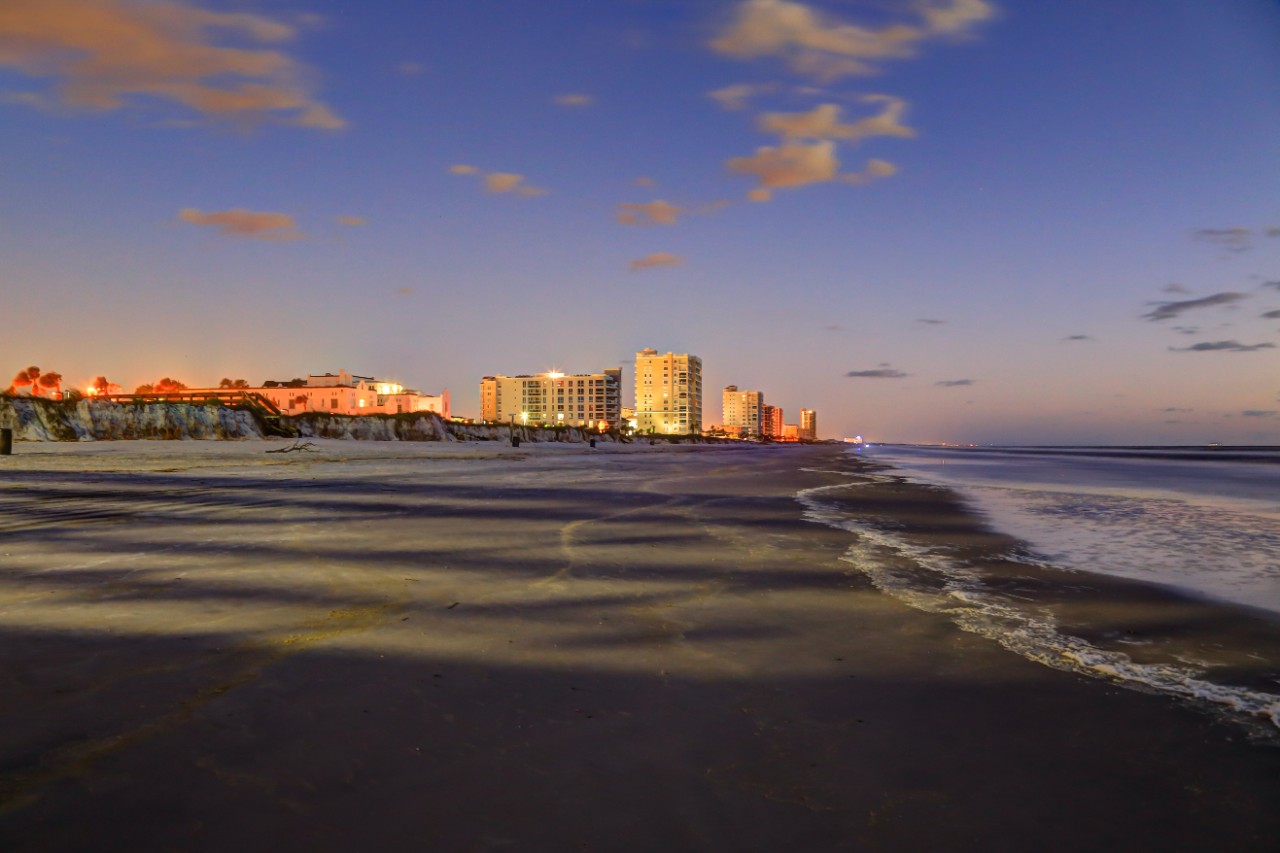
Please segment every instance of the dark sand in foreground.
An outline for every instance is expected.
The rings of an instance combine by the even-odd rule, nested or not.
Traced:
[[[803,521],[796,490],[841,481],[816,469],[838,465],[838,448],[720,449],[451,448],[325,444],[321,454],[264,457],[260,443],[192,450],[44,449],[0,463],[0,849],[7,850],[972,850],[1271,850],[1280,836],[1280,751],[1177,701],[1042,667],[880,593],[842,560],[851,534]],[[919,516],[950,524],[956,512],[938,493],[916,489]]]

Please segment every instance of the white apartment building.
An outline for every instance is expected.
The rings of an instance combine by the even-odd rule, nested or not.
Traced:
[[[496,375],[483,377],[480,384],[481,416],[484,421],[496,421],[526,425],[561,425],[605,429],[618,425],[621,419],[621,368],[610,368],[594,374],[569,375],[558,372],[514,376]]]
[[[729,434],[736,433],[742,436],[760,436],[762,432],[762,421],[765,409],[763,392],[758,391],[740,390],[735,384],[724,387],[722,394],[722,426]]]
[[[654,349],[648,348],[636,353],[635,402],[637,429],[640,433],[700,434],[702,429],[702,363],[700,358],[691,354],[659,353]]]

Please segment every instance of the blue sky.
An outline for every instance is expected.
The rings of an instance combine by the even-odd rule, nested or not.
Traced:
[[[7,0],[0,12],[0,280],[5,318],[0,370],[36,365],[83,384],[102,373],[128,388],[169,374],[195,386],[233,375],[255,381],[343,369],[395,379],[430,393],[449,387],[458,414],[478,414],[478,379],[486,374],[625,367],[643,346],[701,355],[706,371],[705,423],[717,422],[722,385],[759,389],[794,422],[800,407],[817,408],[822,436],[862,434],[881,440],[1019,443],[1280,443],[1280,315],[1280,239],[1280,5],[1270,0],[1056,0],[820,0],[618,0],[378,2]]]

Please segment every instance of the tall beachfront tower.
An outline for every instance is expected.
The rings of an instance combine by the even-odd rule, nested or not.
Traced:
[[[595,374],[569,375],[558,372],[512,376],[499,375],[482,377],[480,387],[482,420],[528,425],[561,425],[603,429],[618,425],[621,418],[621,367],[607,369]]]
[[[761,423],[761,434],[774,438],[781,437],[783,428],[784,412],[782,408],[766,404],[762,406]]]
[[[800,439],[817,440],[816,414],[815,410],[809,409],[801,409],[798,436]]]
[[[763,392],[758,391],[740,390],[735,384],[724,387],[722,394],[722,425],[726,431],[744,436],[758,436],[763,434],[762,423],[765,408]]]
[[[635,413],[638,431],[643,434],[652,432],[666,434],[700,434],[702,427],[702,363],[700,358],[691,354],[659,353],[654,349],[648,348],[636,353],[635,371]]]

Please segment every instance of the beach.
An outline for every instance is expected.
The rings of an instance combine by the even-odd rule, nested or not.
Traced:
[[[1280,753],[1263,720],[1233,719],[1191,700],[1045,664],[953,617],[886,592],[886,578],[912,573],[910,551],[868,550],[875,528],[950,551],[1051,602],[1062,623],[1104,648],[1109,630],[1099,615],[1167,634],[1211,623],[1256,657],[1232,660],[1240,686],[1266,680],[1278,658],[1274,619],[1125,579],[1102,579],[1001,562],[1018,544],[994,531],[947,490],[864,475],[883,471],[833,446],[787,447],[376,442],[315,440],[315,452],[266,453],[289,445],[270,441],[24,443],[0,462],[0,719],[0,848],[7,850],[653,850],[890,850],[1271,849],[1280,830]],[[842,527],[814,516],[836,505],[863,528]]]

